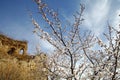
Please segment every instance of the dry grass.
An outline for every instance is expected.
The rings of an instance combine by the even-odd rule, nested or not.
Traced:
[[[17,65],[15,61],[11,62],[11,60],[1,59],[0,64],[0,80],[27,80],[27,76],[25,75],[23,73],[19,67],[18,63]],[[24,71],[25,74],[28,73]]]
[[[43,68],[45,63],[41,62],[42,58],[41,60],[38,56],[36,59],[32,60],[29,62],[24,61],[20,61],[16,58],[12,57],[14,58],[7,58],[9,59],[5,58],[1,58],[0,61],[0,80],[47,80],[47,71],[43,71],[45,70]],[[0,54],[2,57],[3,55]]]

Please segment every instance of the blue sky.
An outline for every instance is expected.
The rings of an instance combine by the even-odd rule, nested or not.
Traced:
[[[91,30],[94,34],[95,32],[96,36],[101,36],[101,32],[102,33],[106,30],[105,28],[107,25],[107,21],[109,21],[111,25],[115,27],[115,28],[119,28],[118,25],[120,21],[120,17],[118,16],[120,13],[120,0],[44,0],[50,7],[57,10],[58,8],[59,14],[60,14],[66,19],[70,19],[68,20],[73,21],[73,17],[72,16],[76,10],[77,11],[79,9],[79,5],[80,3],[84,3],[86,8],[84,14],[85,22],[81,25],[85,28]],[[27,40],[28,42],[28,53],[34,53],[35,51],[36,46],[42,46],[42,49],[47,50],[52,50],[51,46],[47,43],[43,41],[39,41],[38,37],[33,34],[32,32],[34,28],[34,27],[31,22],[31,20],[27,11],[27,9],[31,10],[33,13],[33,15],[38,15],[36,10],[36,6],[33,0],[0,0],[0,32],[1,32],[13,38],[23,40]],[[40,44],[37,43],[39,42]],[[44,25],[43,23],[42,25]]]

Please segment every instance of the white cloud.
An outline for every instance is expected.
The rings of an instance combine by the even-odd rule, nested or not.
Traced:
[[[113,24],[112,24],[114,27],[115,28],[118,30],[120,29],[120,15],[119,17],[120,13],[120,9],[119,9],[117,10],[116,10],[113,21]]]
[[[55,50],[54,46],[51,45],[48,41],[44,40],[40,40],[40,44],[42,47],[40,48],[42,48],[44,52],[49,53],[53,53],[54,49]]]
[[[84,23],[85,26],[98,36],[100,35],[100,32],[101,34],[104,30],[105,23],[107,23],[107,19],[110,7],[110,0],[99,0],[95,2],[91,2],[91,7],[89,7],[89,8],[85,15],[85,19],[86,19]],[[88,5],[90,4],[89,2]]]
[[[49,54],[49,53],[53,53],[54,49],[55,50],[54,46],[51,45],[48,41],[41,39],[36,35],[34,37],[35,40],[33,41],[36,41],[34,47],[35,45],[35,47],[40,49],[40,51],[42,51]]]

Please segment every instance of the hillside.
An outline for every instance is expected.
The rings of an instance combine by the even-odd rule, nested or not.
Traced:
[[[32,56],[33,55],[28,55],[27,52],[27,43],[28,42],[24,41],[15,40],[4,35],[0,34],[0,80],[47,80],[47,73],[48,73],[46,69],[47,65],[46,64],[47,57],[46,55],[42,53],[38,55]]]

